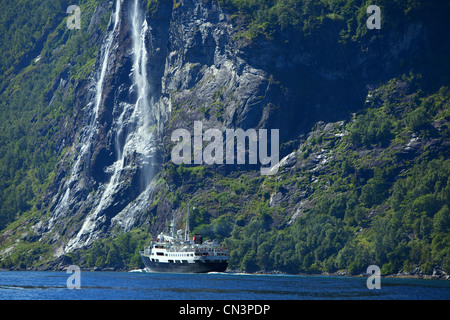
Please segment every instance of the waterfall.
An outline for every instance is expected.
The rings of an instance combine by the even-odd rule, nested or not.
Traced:
[[[97,190],[97,195],[100,199],[86,217],[81,228],[75,237],[70,240],[64,251],[69,252],[90,243],[98,230],[98,226],[106,221],[104,210],[116,205],[115,198],[123,186],[123,178],[133,165],[132,161],[138,161],[141,171],[141,179],[140,192],[147,195],[150,183],[154,175],[152,163],[156,147],[153,130],[156,124],[153,108],[153,102],[151,98],[147,71],[148,55],[146,47],[146,36],[149,28],[145,17],[145,13],[139,0],[133,0],[129,16],[121,19],[129,18],[132,47],[132,67],[130,71],[131,84],[129,91],[130,101],[116,102],[115,109],[120,110],[111,127],[115,154],[115,162],[106,170],[111,174],[108,182]],[[116,0],[115,10],[110,21],[110,27],[104,42],[99,75],[95,86],[96,92],[91,121],[87,129],[87,140],[91,141],[97,130],[97,117],[102,100],[105,78],[108,72],[108,66],[111,50],[118,47],[113,45],[115,33],[120,21],[121,0]],[[81,154],[91,148],[89,142],[82,146]],[[83,157],[78,156],[74,171],[79,167]]]
[[[98,116],[99,107],[101,103],[101,100],[103,91],[103,87],[109,59],[110,52],[112,47],[113,39],[114,34],[118,26],[119,22],[119,17],[121,6],[121,0],[116,0],[115,10],[113,18],[113,27],[112,31],[108,33],[106,38],[105,45],[105,49],[103,55],[103,60],[102,60],[100,76],[97,82],[96,88],[96,92],[94,112],[94,121],[96,121]]]
[[[97,72],[94,88],[95,88],[95,98],[88,104],[86,108],[92,108],[87,120],[87,124],[81,131],[79,142],[76,147],[78,150],[76,159],[71,171],[70,178],[64,183],[64,196],[59,201],[49,221],[49,230],[55,222],[60,216],[65,214],[68,209],[72,186],[77,183],[79,179],[79,173],[84,169],[89,168],[89,160],[93,146],[94,137],[98,131],[98,125],[97,121],[99,108],[102,99],[103,89],[109,58],[113,43],[114,37],[117,33],[120,21],[120,13],[122,0],[116,0],[113,13],[110,18],[108,26],[108,30],[102,45],[100,53],[100,72]]]
[[[111,16],[109,24],[112,28],[106,35],[102,48],[100,73],[96,82],[95,89],[94,111],[90,114],[94,115],[89,120],[89,124],[87,127],[87,133],[84,137],[83,142],[81,145],[81,151],[73,170],[71,179],[73,179],[75,174],[79,171],[81,160],[85,158],[86,154],[91,148],[91,143],[93,135],[97,133],[97,121],[99,108],[102,101],[103,89],[106,73],[107,75],[107,70],[110,53],[112,49],[113,40],[119,25],[120,20],[121,0],[116,0],[114,12]]]
[[[125,144],[122,148],[122,152],[124,156],[136,152],[140,154],[145,162],[152,158],[154,151],[154,141],[153,133],[151,129],[155,122],[153,114],[154,109],[150,94],[147,71],[148,55],[146,47],[146,37],[148,30],[148,26],[144,12],[140,6],[140,0],[134,0],[131,13],[132,44],[133,50],[133,64],[131,72],[133,80],[133,84],[130,89],[136,97],[136,101],[133,108],[129,122],[133,124],[134,131],[129,132]],[[146,163],[143,163],[143,169],[148,172],[143,174],[141,186],[145,188],[149,181],[148,176],[151,175],[148,171]],[[128,114],[127,110],[123,112]]]

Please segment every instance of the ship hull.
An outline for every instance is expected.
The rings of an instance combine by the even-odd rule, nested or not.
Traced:
[[[220,272],[224,272],[228,265],[227,261],[223,261],[219,262],[198,260],[194,263],[180,262],[169,263],[165,262],[157,262],[151,261],[149,257],[141,255],[143,261],[147,272],[166,273],[197,273]]]

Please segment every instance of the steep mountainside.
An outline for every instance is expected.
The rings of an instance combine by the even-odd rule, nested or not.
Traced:
[[[446,274],[450,272],[449,85],[449,39],[440,32],[449,27],[447,3],[424,4],[417,1],[381,1],[381,29],[368,29],[366,8],[372,3],[361,1],[331,1],[147,0],[81,1],[81,30],[66,27],[68,1],[53,0],[37,7],[30,3],[9,3],[1,16],[2,40],[1,80],[0,187],[0,268],[61,268],[69,264],[91,267],[124,269],[142,267],[137,251],[153,236],[166,228],[173,214],[181,227],[189,202],[193,208],[189,229],[225,242],[231,253],[230,268],[247,271],[320,272],[362,273],[371,264],[382,266],[382,273]],[[213,129],[225,135],[226,129],[279,129],[279,162],[272,170],[273,175],[261,175],[259,164],[175,164],[172,160],[174,130],[186,129],[192,137],[200,122],[203,130]]]

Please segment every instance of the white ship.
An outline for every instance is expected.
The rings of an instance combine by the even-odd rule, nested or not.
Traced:
[[[219,272],[224,272],[228,266],[229,256],[228,251],[224,245],[220,245],[215,241],[203,241],[202,236],[197,233],[191,240],[189,233],[189,207],[186,222],[186,228],[183,237],[183,230],[178,230],[175,235],[174,228],[174,223],[172,222],[170,235],[162,233],[157,237],[156,241],[151,241],[150,245],[145,247],[140,253],[147,272],[176,273],[196,273]]]

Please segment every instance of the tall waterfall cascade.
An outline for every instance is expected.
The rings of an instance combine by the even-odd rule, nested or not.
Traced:
[[[149,29],[145,16],[145,8],[141,0],[116,0],[112,8],[112,13],[99,55],[92,87],[95,93],[86,107],[88,111],[87,124],[83,129],[76,147],[77,152],[70,176],[64,186],[65,190],[56,205],[49,222],[50,227],[62,215],[69,209],[74,188],[83,182],[79,173],[90,168],[93,152],[101,126],[98,120],[101,108],[113,109],[113,121],[109,130],[108,134],[114,159],[113,163],[106,168],[105,172],[110,178],[99,185],[88,212],[84,217],[81,229],[67,243],[56,255],[60,255],[83,247],[91,243],[107,220],[122,224],[133,223],[123,217],[123,211],[139,210],[139,206],[147,200],[151,194],[153,186],[151,182],[155,174],[153,164],[157,145],[154,133],[155,129],[158,125],[158,118],[155,114],[155,105],[151,96],[147,70],[148,56],[146,39]],[[110,66],[114,65],[115,51],[119,49],[119,37],[123,23],[127,24],[131,45],[130,52],[132,65],[129,71],[129,85],[128,99],[114,99],[113,105],[109,104],[111,99],[105,102],[105,88],[108,76],[115,70]],[[139,166],[139,181],[135,181],[135,189],[139,189],[139,194],[134,201],[118,212],[110,213],[117,206],[119,195],[124,190],[127,173],[135,169]]]

